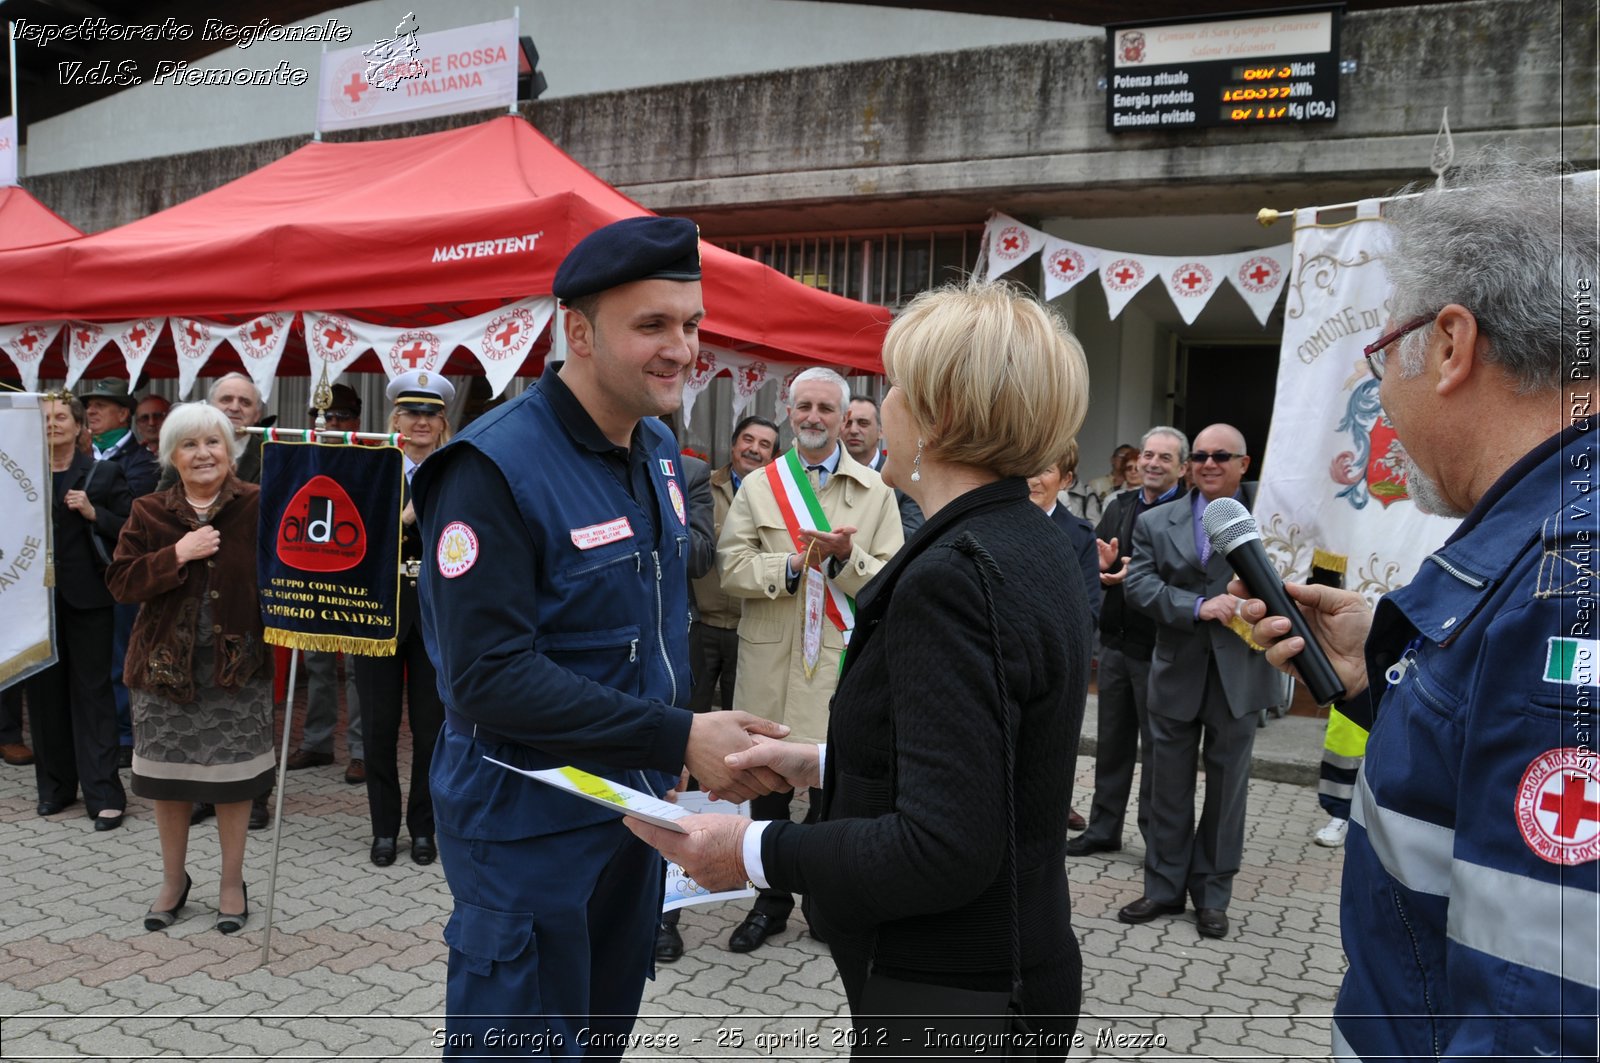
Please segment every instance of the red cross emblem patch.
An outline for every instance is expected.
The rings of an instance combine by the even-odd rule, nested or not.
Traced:
[[[1516,823],[1526,843],[1542,860],[1559,865],[1573,866],[1600,859],[1600,775],[1594,751],[1573,747],[1551,750],[1536,758],[1527,769],[1516,792]]]
[[[440,354],[441,341],[434,332],[419,329],[404,332],[390,349],[387,359],[393,371],[393,376],[397,376],[417,368],[433,370]]]
[[[1124,257],[1113,262],[1103,270],[1103,276],[1108,287],[1117,292],[1123,293],[1135,290],[1142,285],[1145,274],[1144,267],[1136,260]]]
[[[1210,291],[1214,282],[1213,274],[1207,266],[1200,262],[1189,262],[1181,266],[1171,275],[1172,290],[1185,297],[1196,297],[1204,295]]]
[[[535,338],[534,320],[532,312],[525,307],[516,307],[493,318],[485,329],[479,346],[485,357],[498,362],[514,355],[520,357],[530,348]]]
[[[999,233],[994,253],[1003,260],[1010,261],[1024,257],[1029,250],[1030,242],[1027,232],[1019,226],[1013,225],[1004,227]]]
[[[1086,261],[1081,253],[1071,248],[1062,248],[1048,258],[1047,268],[1052,277],[1064,281],[1076,280],[1084,276],[1086,269]]]
[[[1265,294],[1276,287],[1281,273],[1281,267],[1275,259],[1268,256],[1255,256],[1243,263],[1236,273],[1236,278],[1242,287],[1255,294]]]

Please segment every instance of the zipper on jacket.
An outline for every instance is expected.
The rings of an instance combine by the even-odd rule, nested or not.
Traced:
[[[676,679],[675,672],[671,664],[664,637],[664,609],[661,588],[663,572],[658,551],[652,551],[652,557],[655,567],[655,596],[658,643],[663,663],[667,671],[671,686],[671,694],[667,704],[676,704]]]
[[[1451,575],[1475,589],[1481,589],[1487,585],[1486,581],[1468,573],[1446,560],[1438,553],[1428,555],[1427,560],[1438,565]]]
[[[1390,895],[1391,902],[1407,934],[1417,969],[1417,979],[1422,992],[1423,1003],[1428,1015],[1430,1038],[1435,1059],[1441,1058],[1438,1029],[1435,1014],[1434,1004],[1428,988],[1428,970],[1422,959],[1415,932],[1398,892],[1391,886]]]
[[[635,639],[630,642],[630,654],[629,659],[630,663],[637,661],[637,652],[638,640]]]

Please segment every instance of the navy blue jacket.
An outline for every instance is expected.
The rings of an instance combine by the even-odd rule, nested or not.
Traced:
[[[440,829],[461,837],[496,840],[532,837],[615,819],[617,814],[483,762],[484,755],[528,769],[570,764],[640,789],[661,793],[682,768],[692,714],[682,707],[688,700],[688,527],[677,444],[667,428],[650,418],[638,424],[628,452],[609,443],[552,368],[525,394],[478,419],[420,467],[411,487],[425,546],[420,599],[426,645],[437,667],[448,720],[433,760],[432,783]]]
[[[1494,485],[1443,547],[1425,560],[1410,583],[1379,601],[1367,646],[1369,690],[1378,705],[1354,799],[1341,894],[1341,927],[1349,965],[1335,1008],[1334,1054],[1378,1058],[1593,1058],[1600,1005],[1597,933],[1600,917],[1600,776],[1595,757],[1594,707],[1600,699],[1594,554],[1600,535],[1591,483],[1599,456],[1593,429],[1556,436],[1526,456]]]

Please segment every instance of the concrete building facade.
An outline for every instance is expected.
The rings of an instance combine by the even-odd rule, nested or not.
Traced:
[[[1065,239],[1139,254],[1221,254],[1281,244],[1291,239],[1288,220],[1264,230],[1256,211],[1344,203],[1432,177],[1428,165],[1446,107],[1457,154],[1493,147],[1521,156],[1559,156],[1584,169],[1596,165],[1596,7],[1587,0],[1466,0],[1460,3],[1349,13],[1343,19],[1338,120],[1331,123],[1111,134],[1105,128],[1105,36],[1062,37],[557,96],[522,105],[524,116],[584,165],[653,211],[693,216],[709,238],[844,294],[897,305],[919,289],[972,269],[984,218],[996,209]],[[1240,423],[1255,448],[1264,442],[1275,374],[1281,307],[1264,329],[1232,290],[1220,291],[1192,325],[1183,324],[1164,291],[1148,287],[1113,321],[1098,286],[1088,282],[1059,301],[1089,353],[1094,392],[1082,440],[1085,476],[1099,475],[1110,448],[1160,421],[1194,429],[1219,417]],[[301,145],[297,135],[33,175],[23,183],[65,217],[90,231],[131,220],[213,188]],[[690,440],[719,457],[724,447],[726,395],[697,411]],[[362,131],[362,137],[403,135],[478,120],[480,115]],[[1011,276],[1037,284],[1037,261]],[[43,130],[33,134],[34,152],[50,142]],[[289,385],[282,402],[300,401]]]

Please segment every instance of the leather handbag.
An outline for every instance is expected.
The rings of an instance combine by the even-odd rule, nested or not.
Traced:
[[[958,539],[954,545],[975,559],[988,617],[992,651],[1000,697],[1000,724],[1006,765],[1004,791],[1007,819],[1006,870],[1008,886],[1009,940],[1012,979],[1010,990],[974,990],[903,980],[874,969],[871,961],[861,1000],[861,1019],[856,1022],[852,1058],[899,1057],[926,1055],[972,1055],[984,1058],[1024,1059],[1037,1058],[1037,1042],[1026,1020],[1021,998],[1022,991],[1018,905],[1014,783],[1015,739],[1009,694],[1003,667],[1003,650],[989,574],[998,571],[990,554],[969,532]]]
[[[111,553],[107,548],[96,526],[91,523],[89,530],[89,537],[102,569],[109,566],[112,560]],[[87,496],[99,464],[97,460],[90,467],[86,475],[81,488]]]

